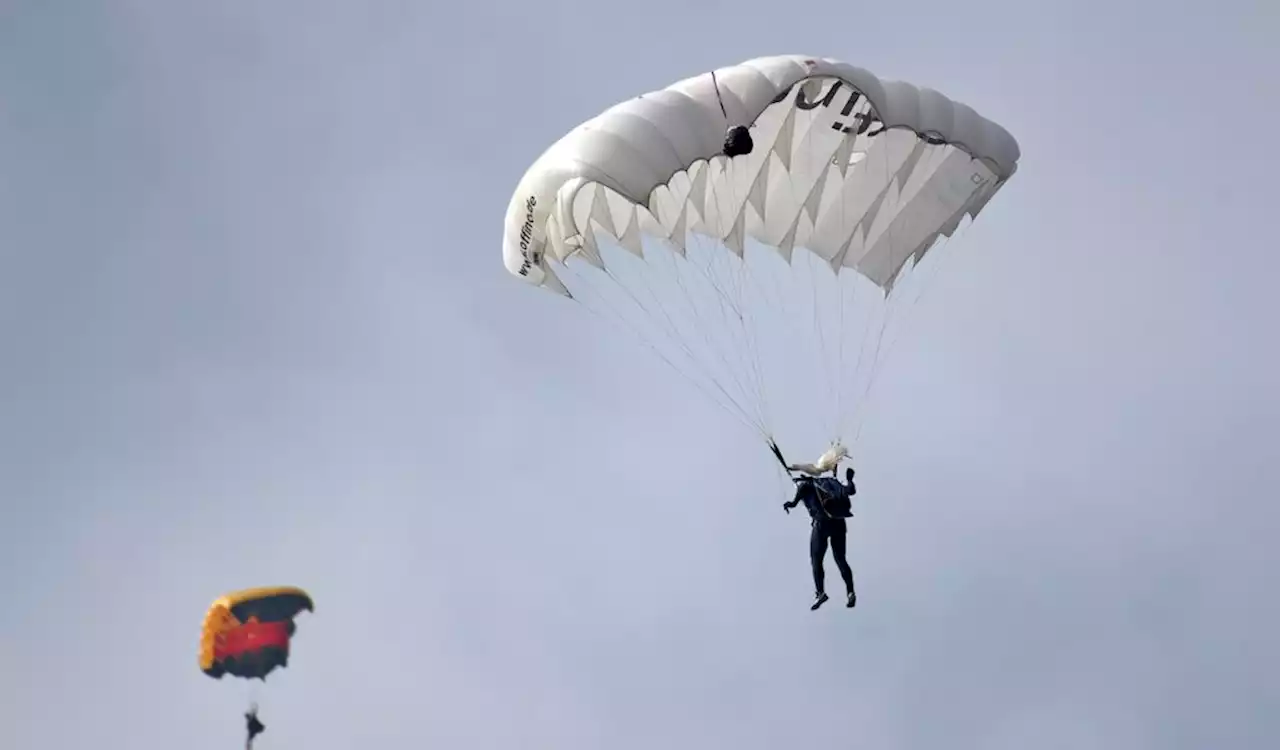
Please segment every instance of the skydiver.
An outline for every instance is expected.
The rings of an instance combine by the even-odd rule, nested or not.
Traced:
[[[251,706],[250,710],[245,714],[247,735],[246,742],[246,750],[252,747],[252,744],[255,737],[265,731],[265,726],[257,717],[257,704]]]
[[[824,588],[824,558],[829,547],[847,589],[846,607],[853,608],[856,604],[856,593],[851,569],[846,559],[847,518],[852,516],[847,499],[857,493],[854,481],[855,471],[851,468],[846,469],[846,484],[842,484],[836,476],[834,467],[831,477],[816,478],[811,476],[793,478],[797,485],[795,498],[783,504],[783,510],[789,514],[791,509],[803,502],[811,518],[810,555],[815,591],[815,600],[810,610],[816,610],[829,599]]]

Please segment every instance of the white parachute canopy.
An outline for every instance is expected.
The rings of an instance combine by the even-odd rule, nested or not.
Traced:
[[[806,452],[831,446],[817,463],[836,465],[847,454],[843,441],[856,441],[866,402],[899,308],[919,297],[920,262],[940,238],[950,237],[966,218],[975,217],[1016,170],[1020,147],[1004,128],[934,90],[880,79],[867,71],[832,59],[777,56],[760,58],[688,79],[620,103],[569,132],[540,156],[520,181],[507,212],[502,256],[507,270],[528,282],[573,299],[631,332],[701,390],[768,440]],[[725,156],[726,132],[744,125],[754,145],[749,153]]]

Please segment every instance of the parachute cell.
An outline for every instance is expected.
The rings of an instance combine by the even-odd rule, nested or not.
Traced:
[[[301,589],[290,587],[270,587],[244,590],[225,595],[212,604],[205,617],[200,642],[199,666],[205,674],[218,679],[225,675],[251,679],[263,679],[276,668],[288,666],[290,641],[295,631],[294,618],[303,611],[314,611],[314,605],[309,595]]]
[[[508,271],[534,285],[608,310],[657,350],[674,367],[707,387],[703,391],[773,439],[768,396],[800,390],[793,382],[776,391],[768,387],[770,365],[801,360],[769,350],[767,338],[793,345],[796,339],[778,322],[801,312],[814,320],[816,352],[836,397],[814,395],[821,408],[838,412],[861,402],[844,396],[853,379],[845,360],[847,319],[879,324],[874,359],[878,361],[889,309],[858,309],[855,292],[869,285],[886,304],[906,269],[918,265],[940,237],[950,237],[966,218],[975,217],[1016,171],[1020,146],[1003,127],[937,92],[908,83],[882,80],[866,70],[833,59],[777,56],[756,59],[688,79],[620,103],[569,132],[537,158],[517,186],[506,215],[502,258]],[[848,428],[842,417],[805,441],[812,448],[841,439]],[[865,330],[858,360],[860,368],[869,337]],[[627,320],[621,309],[639,311],[639,320]]]

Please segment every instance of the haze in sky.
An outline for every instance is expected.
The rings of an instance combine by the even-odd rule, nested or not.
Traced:
[[[212,599],[238,587],[295,583],[314,594],[317,612],[300,618],[291,664],[256,691],[268,729],[257,750],[417,747],[640,748],[1265,748],[1280,739],[1274,676],[1280,613],[1268,586],[1277,568],[1277,305],[1272,146],[1280,11],[1263,0],[1174,5],[1149,1],[914,3],[514,3],[118,0],[0,2],[0,593],[0,748],[217,750],[241,746],[246,685],[207,679],[195,666],[199,622]],[[764,446],[642,348],[507,275],[500,262],[501,219],[520,175],[552,140],[615,102],[745,58],[788,53],[828,56],[943,91],[1006,126],[1022,144],[1020,171],[960,239],[885,368],[854,454],[860,483],[849,539],[860,605],[808,612],[807,521],[779,510],[787,490]]]

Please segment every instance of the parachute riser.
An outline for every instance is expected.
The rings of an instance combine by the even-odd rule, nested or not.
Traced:
[[[769,442],[769,446],[772,453],[777,459],[784,471],[790,474],[790,469],[779,448],[774,440],[770,438]]]

